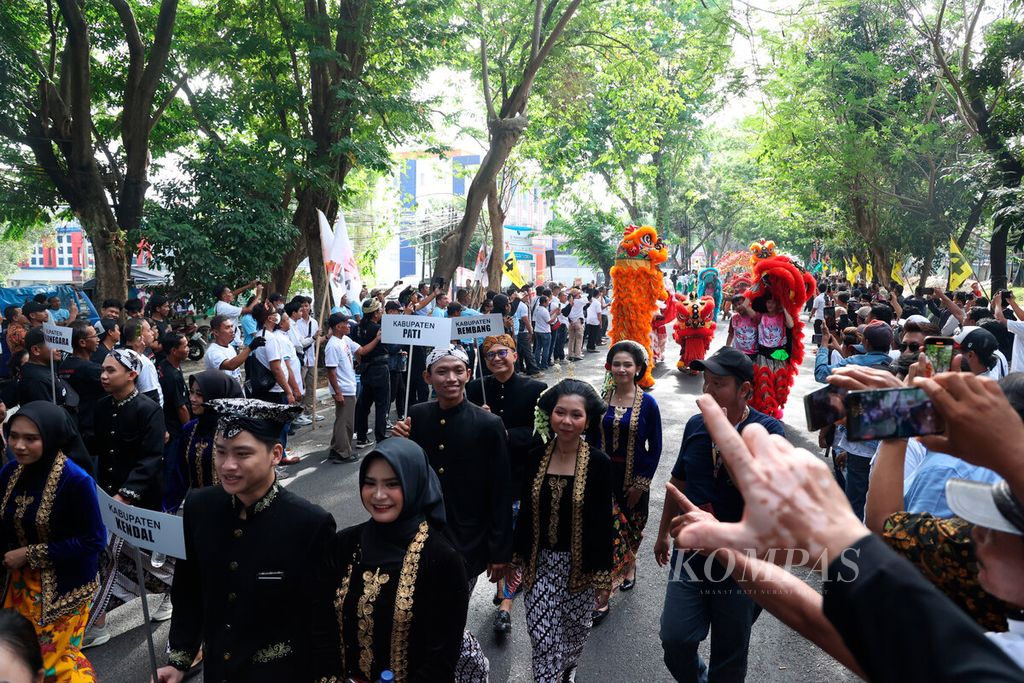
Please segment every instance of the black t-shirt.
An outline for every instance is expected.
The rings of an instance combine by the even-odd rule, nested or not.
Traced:
[[[172,438],[179,434],[183,425],[178,416],[180,406],[189,406],[188,393],[183,374],[180,369],[176,368],[165,359],[158,366],[159,379],[164,399],[163,408],[165,420],[165,428]]]
[[[719,462],[717,468],[710,435],[701,415],[694,415],[687,423],[677,460],[672,471],[672,476],[686,482],[685,495],[697,506],[709,506],[717,519],[724,522],[738,522],[742,517],[744,503],[742,495],[731,480],[725,466]],[[771,434],[785,435],[784,426],[780,421],[751,408],[747,419],[737,427],[740,431],[750,423],[759,423]]]
[[[376,323],[366,321],[360,323],[357,329],[357,334],[355,339],[361,346],[365,346],[373,341],[380,329],[380,325]],[[368,366],[375,363],[386,362],[387,358],[388,352],[384,344],[378,343],[373,349],[362,355],[360,363],[364,367]]]

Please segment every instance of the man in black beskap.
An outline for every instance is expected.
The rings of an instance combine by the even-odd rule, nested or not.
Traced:
[[[84,440],[89,441],[94,435],[94,415],[96,403],[107,394],[100,383],[101,365],[91,360],[100,345],[100,339],[95,327],[86,320],[77,320],[71,325],[73,353],[63,360],[58,371],[58,376],[63,380],[78,394],[79,400],[77,416],[79,432]]]
[[[168,332],[160,339],[165,356],[158,366],[158,375],[164,399],[163,407],[165,427],[167,434],[164,450],[164,476],[163,501],[165,510],[172,511],[177,509],[187,489],[186,479],[180,466],[181,460],[178,456],[182,428],[191,418],[189,396],[180,364],[188,357],[188,339],[178,332]]]
[[[34,327],[27,332],[25,338],[25,348],[29,354],[28,361],[22,366],[16,394],[18,403],[22,405],[39,400],[55,403],[73,412],[78,408],[78,395],[58,378],[55,382],[51,374],[51,364],[56,362],[55,352],[46,343],[42,327]],[[54,388],[56,388],[56,401],[54,395]]]

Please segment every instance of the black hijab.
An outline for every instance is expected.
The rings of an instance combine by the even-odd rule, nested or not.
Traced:
[[[361,538],[362,558],[367,564],[378,565],[400,563],[420,524],[425,520],[436,528],[443,528],[446,521],[440,482],[421,447],[410,439],[391,437],[382,442],[361,461],[359,481],[361,486],[369,465],[375,458],[382,458],[392,467],[402,486],[404,501],[399,517],[393,522],[384,524],[369,520],[363,527]]]
[[[35,424],[42,438],[43,452],[41,459],[25,467],[24,476],[33,478],[37,476],[44,477],[49,473],[58,454],[62,452],[90,474],[92,464],[76,427],[66,410],[48,401],[34,401],[23,405],[12,418],[12,422],[21,416]],[[84,454],[85,464],[81,461]]]
[[[229,398],[242,398],[241,388],[237,380],[222,371],[210,369],[193,375],[189,378],[190,388],[193,383],[197,384],[203,396],[204,407],[203,412],[198,417],[197,429],[201,432],[211,434],[215,431],[218,419],[218,415],[209,404],[211,400]]]

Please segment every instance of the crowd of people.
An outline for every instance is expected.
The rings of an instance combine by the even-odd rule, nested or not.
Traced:
[[[11,680],[96,681],[84,649],[107,643],[106,613],[145,591],[163,595],[153,620],[170,620],[169,652],[158,681],[176,683],[202,670],[206,681],[487,681],[490,663],[467,622],[470,596],[481,575],[494,584],[493,632],[505,636],[513,629],[512,606],[523,599],[534,681],[557,683],[601,676],[578,668],[589,636],[615,606],[617,593],[633,590],[663,447],[663,423],[658,401],[638,385],[653,361],[637,340],[607,341],[608,291],[595,285],[514,288],[502,293],[457,289],[452,300],[436,282],[368,291],[341,299],[320,327],[307,297],[265,296],[259,283],[219,287],[204,370],[185,378],[186,339],[168,327],[164,299],[140,306],[105,301],[96,324],[69,318],[74,349],[49,376],[55,355],[38,328],[47,315],[9,315],[1,341],[10,352],[12,376],[3,391],[7,463],[0,471],[0,530],[7,581],[0,621],[0,676]],[[1024,660],[1024,518],[1021,450],[1024,402],[1024,313],[1006,291],[993,303],[980,294],[919,289],[913,294],[823,277],[807,311],[819,336],[813,378],[847,391],[917,387],[927,395],[944,431],[915,439],[851,440],[842,419],[818,434],[827,459],[792,446],[781,419],[753,408],[756,367],[777,334],[787,343],[794,321],[785,309],[752,310],[742,295],[734,300],[727,344],[689,366],[703,381],[698,413],[686,423],[650,549],[659,565],[670,565],[659,632],[665,666],[677,681],[744,680],[752,628],[765,609],[860,677],[891,681],[1021,680]],[[369,519],[339,531],[332,515],[284,487],[290,432],[316,419],[316,379],[321,357],[334,412],[328,459],[358,465],[358,497]],[[142,551],[104,533],[95,487],[122,503],[183,516],[186,559]],[[451,317],[503,313],[505,333],[428,349],[384,344],[380,330],[383,313]],[[544,370],[606,344],[602,389],[574,377],[546,384]],[[775,563],[815,566],[826,581],[823,595]],[[929,336],[953,339],[949,367],[938,367],[926,348]],[[136,553],[141,553],[145,576],[135,575]],[[710,661],[698,653],[710,635]]]

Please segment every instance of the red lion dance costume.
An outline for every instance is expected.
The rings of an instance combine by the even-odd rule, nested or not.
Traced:
[[[675,294],[676,323],[673,338],[681,347],[680,359],[677,364],[677,370],[697,374],[689,369],[691,361],[704,359],[713,339],[716,328],[714,311],[716,307],[715,300],[708,295],[700,299],[688,298],[681,294]]]
[[[654,227],[629,225],[617,249],[615,264],[611,270],[614,292],[612,303],[612,327],[609,333],[612,343],[627,340],[635,341],[645,348],[648,359],[653,358],[651,343],[652,320],[658,309],[658,301],[666,298],[663,276],[658,266],[667,260],[668,254]],[[646,372],[637,384],[647,390],[655,384],[651,372],[653,362],[649,362]]]
[[[774,242],[763,239],[750,245],[753,274],[752,283],[745,295],[757,311],[765,304],[755,305],[759,300],[771,298],[778,302],[781,309],[786,309],[793,321],[793,327],[789,330],[787,348],[776,349],[769,353],[759,344],[759,351],[755,365],[755,378],[754,395],[750,404],[757,410],[780,419],[796,374],[804,356],[803,325],[799,315],[803,305],[816,288],[816,283],[813,277],[784,255],[777,255]]]

